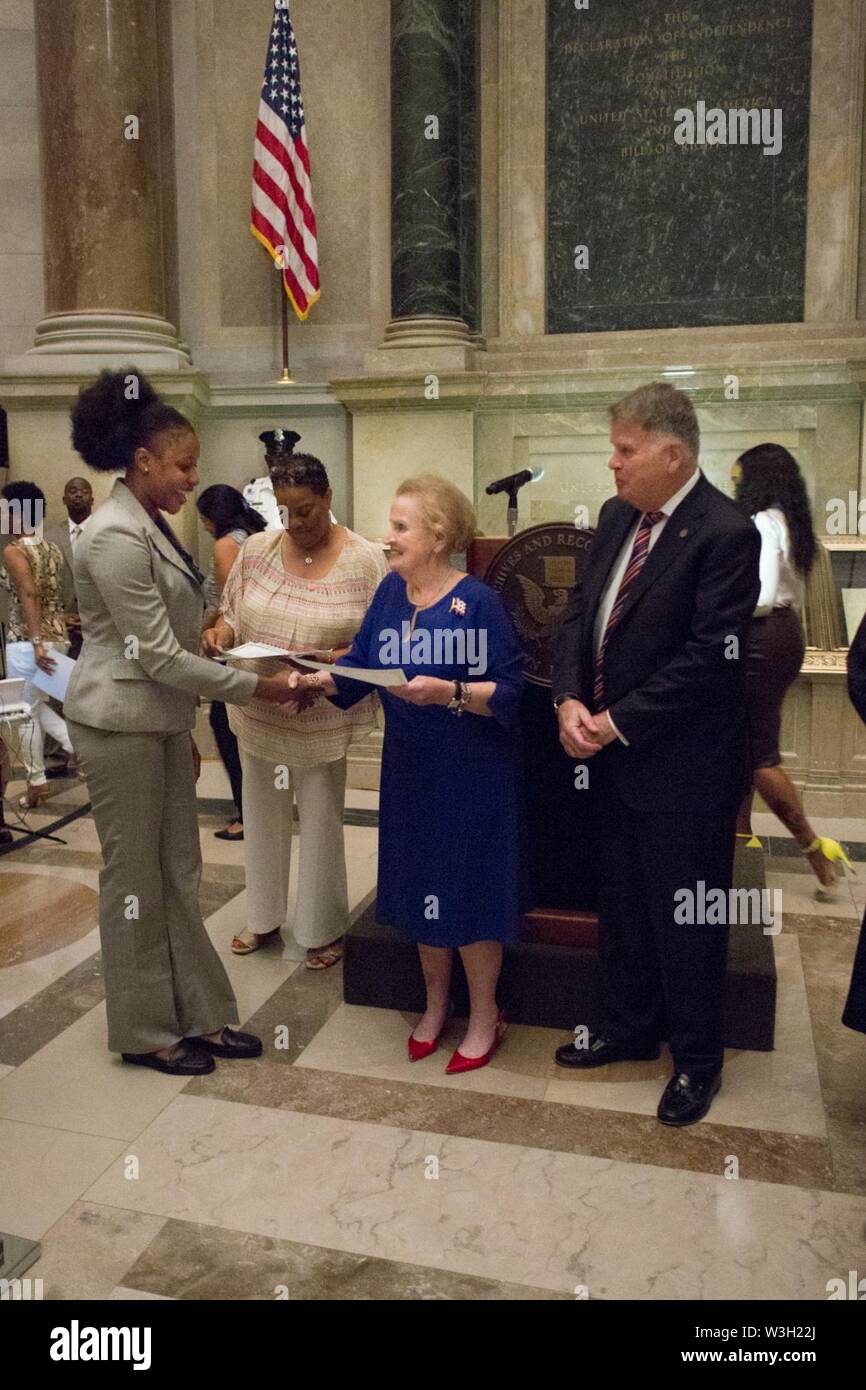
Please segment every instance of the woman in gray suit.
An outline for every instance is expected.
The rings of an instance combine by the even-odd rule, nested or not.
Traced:
[[[178,513],[197,484],[198,440],[187,418],[159,398],[142,375],[132,368],[124,372],[103,372],[94,384],[82,390],[72,412],[72,443],[87,464],[98,471],[122,473],[106,502],[94,513],[75,550],[75,575],[84,642],[63,703],[69,732],[87,781],[104,862],[100,880],[100,925],[108,1021],[108,1046],[126,1061],[181,1076],[213,1071],[213,1057],[240,1058],[261,1055],[261,1040],[225,1027],[227,1019],[237,1020],[237,1004],[226,973],[206,933],[197,898],[201,869],[195,790],[197,756],[191,736],[199,696],[241,704],[255,700],[289,703],[288,673],[267,677],[227,669],[198,655],[204,605],[201,573],[159,513]]]

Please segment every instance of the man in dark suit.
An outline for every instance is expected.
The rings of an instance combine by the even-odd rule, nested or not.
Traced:
[[[759,534],[731,501],[705,480],[698,467],[699,427],[690,399],[666,383],[655,383],[636,390],[611,408],[612,470],[618,494],[603,505],[583,582],[572,596],[561,624],[554,661],[553,690],[563,748],[589,767],[589,785],[600,829],[600,952],[603,986],[603,1024],[599,1035],[579,1033],[555,1055],[562,1067],[587,1068],[621,1060],[658,1057],[661,1038],[670,1040],[675,1070],[659,1105],[658,1118],[669,1125],[691,1124],[706,1114],[721,1081],[728,914],[702,911],[711,890],[720,888],[730,903],[737,805],[749,780],[743,684],[744,636],[759,595]]]

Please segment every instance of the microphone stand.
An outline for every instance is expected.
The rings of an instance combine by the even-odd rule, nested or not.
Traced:
[[[508,498],[507,521],[508,538],[513,538],[516,532],[518,517],[518,498],[517,496],[519,484],[509,489]]]

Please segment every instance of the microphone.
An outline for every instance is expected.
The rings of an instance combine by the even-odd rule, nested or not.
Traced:
[[[527,483],[540,480],[544,474],[544,468],[528,468],[502,478],[488,485],[485,490],[488,495],[494,495],[504,492],[514,492]]]

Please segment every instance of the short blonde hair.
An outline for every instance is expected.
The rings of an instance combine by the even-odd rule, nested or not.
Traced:
[[[423,474],[404,480],[397,489],[396,496],[412,496],[418,501],[422,519],[428,529],[439,534],[446,544],[449,553],[463,552],[477,532],[477,522],[474,509],[468,498],[449,479],[433,474]]]

